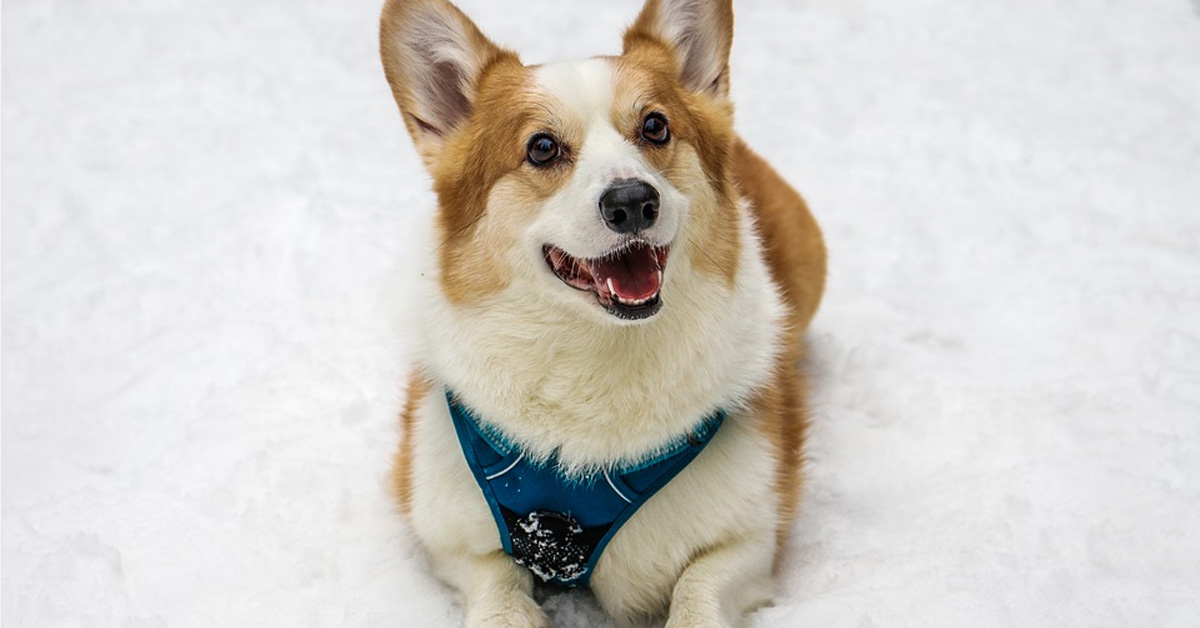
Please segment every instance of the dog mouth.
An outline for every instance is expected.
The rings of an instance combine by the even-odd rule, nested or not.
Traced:
[[[548,244],[543,246],[543,254],[550,269],[563,282],[575,289],[594,293],[597,301],[609,313],[626,320],[638,320],[647,318],[657,313],[662,305],[661,292],[663,273],[669,253],[669,246],[654,246],[638,240],[629,245],[615,250],[599,258],[587,259],[575,258],[559,248]]]

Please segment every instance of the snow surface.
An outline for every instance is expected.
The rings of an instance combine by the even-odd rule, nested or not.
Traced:
[[[752,627],[1103,626],[1200,626],[1200,2],[1193,0],[905,0],[740,0],[733,78],[741,132],[807,195],[826,231],[832,258],[828,294],[812,330],[813,423],[809,488],[782,569],[778,602],[754,616]],[[428,219],[432,196],[382,77],[375,38],[379,1],[9,0],[3,6],[3,623],[5,627],[454,626],[462,617],[452,593],[436,582],[384,493],[406,353],[395,313],[413,227]],[[638,1],[462,1],[486,32],[534,61],[614,52]],[[557,627],[607,626],[586,592],[546,598]]]

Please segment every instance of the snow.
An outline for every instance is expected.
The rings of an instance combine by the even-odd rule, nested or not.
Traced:
[[[741,132],[807,195],[826,231],[832,259],[828,293],[810,335],[813,420],[807,493],[780,571],[780,596],[749,623],[756,628],[803,626],[1194,626],[1200,623],[1200,184],[1200,2],[1179,0],[957,2],[953,0],[740,1],[733,76]],[[375,32],[379,1],[9,0],[3,19],[3,623],[6,627],[451,626],[462,620],[453,593],[437,583],[384,493],[406,354],[395,311],[404,307],[410,233],[430,215],[431,195],[381,74]],[[464,1],[460,4],[494,37],[535,61],[614,52],[638,2]],[[557,626],[608,626],[587,593],[542,594]]]

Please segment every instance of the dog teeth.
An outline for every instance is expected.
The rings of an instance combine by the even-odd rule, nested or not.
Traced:
[[[625,305],[634,306],[642,305],[650,301],[657,296],[657,293],[646,298],[640,299],[626,299],[614,294],[613,296],[615,300]]]
[[[616,296],[616,292],[614,286],[613,281],[611,277],[609,277],[606,282],[609,293]]]

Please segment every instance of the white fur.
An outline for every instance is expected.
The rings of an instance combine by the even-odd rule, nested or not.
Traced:
[[[689,210],[716,202],[706,185],[690,185],[690,200],[653,171],[610,124],[611,69],[604,60],[546,66],[539,79],[583,123],[587,133],[571,183],[545,205],[504,260],[514,276],[507,288],[476,307],[453,306],[442,292],[432,247],[413,298],[420,306],[418,361],[436,386],[418,411],[414,432],[412,521],[439,575],[464,592],[468,626],[544,626],[545,617],[530,600],[531,576],[503,553],[495,523],[463,457],[441,393],[445,386],[540,460],[554,454],[568,472],[587,473],[650,457],[719,407],[729,411],[729,419],[701,456],[638,511],[614,538],[600,559],[590,582],[601,604],[618,620],[629,621],[670,610],[669,626],[732,626],[749,610],[769,599],[778,505],[772,486],[776,461],[746,402],[767,382],[776,358],[785,309],[768,272],[748,207],[721,209],[739,213],[740,260],[732,289],[723,278],[700,274],[692,266],[692,248],[704,245],[688,217]],[[622,324],[595,304],[593,296],[564,286],[547,268],[539,249],[547,240],[580,257],[600,254],[612,247],[595,208],[599,194],[610,179],[630,173],[652,182],[664,197],[661,219],[651,238],[674,245],[662,291],[663,310],[637,325]],[[506,198],[502,182],[490,195],[493,206]],[[698,177],[703,176],[695,153],[685,154]],[[490,210],[479,229],[490,229],[488,221],[507,212]]]
[[[781,325],[782,305],[761,258],[761,247],[743,207],[741,259],[734,292],[714,298],[704,292],[722,289],[681,274],[673,291],[664,291],[664,310],[644,326],[597,329],[591,320],[561,309],[540,288],[525,292],[516,285],[499,298],[513,307],[472,311],[454,309],[441,295],[435,272],[427,272],[420,302],[429,304],[423,326],[423,362],[436,382],[451,387],[483,415],[542,457],[556,451],[565,465],[583,470],[644,457],[718,406],[733,409],[729,420],[700,458],[638,511],[603,553],[591,582],[600,603],[616,618],[628,620],[659,613],[671,603],[672,626],[735,625],[742,613],[769,599],[778,500],[771,488],[774,464],[769,443],[754,428],[743,401],[767,379]],[[531,577],[502,553],[496,525],[462,456],[443,398],[436,389],[420,410],[415,430],[413,526],[428,548],[438,574],[467,593],[468,627],[491,625],[479,618],[494,613],[520,617],[495,625],[540,626],[545,618],[527,603]],[[472,590],[492,593],[474,601]],[[605,348],[624,346],[622,353]]]
[[[683,141],[674,145],[672,184],[645,161],[641,148],[627,139],[636,130],[616,128],[643,114],[637,101],[618,105],[633,108],[615,115],[613,61],[599,59],[542,66],[535,75],[534,97],[545,98],[546,125],[568,148],[569,182],[535,208],[518,177],[503,177],[493,185],[473,233],[491,246],[481,263],[498,264],[501,284],[471,305],[452,304],[443,290],[438,263],[439,233],[425,239],[424,265],[408,294],[419,316],[413,326],[418,366],[435,387],[417,406],[411,437],[411,520],[438,574],[464,594],[467,628],[541,628],[548,622],[531,597],[533,576],[503,553],[497,527],[462,455],[442,392],[449,389],[537,460],[555,455],[566,473],[589,474],[653,457],[719,407],[729,418],[701,455],[640,509],[612,539],[590,579],[599,602],[619,621],[628,622],[668,612],[668,628],[734,626],[747,611],[769,599],[779,503],[773,488],[777,461],[749,401],[768,382],[779,353],[786,311],[771,279],[748,207],[721,207],[694,150]],[[445,137],[469,112],[481,71],[495,50],[465,17],[444,0],[390,0],[385,10],[385,63],[417,144],[427,165],[434,169]],[[639,235],[671,250],[661,287],[662,309],[638,322],[621,321],[598,306],[594,295],[565,286],[547,266],[541,247],[551,243],[577,258],[599,257],[624,243],[599,216],[599,198],[616,179],[642,179],[659,190],[660,206],[656,224]],[[680,53],[684,86],[722,96],[728,47],[728,6],[703,0],[661,0],[653,27]],[[720,273],[702,273],[691,259],[709,245],[696,219],[717,212],[736,212],[740,254],[732,283]]]
[[[598,207],[600,196],[618,179],[641,179],[656,188],[660,195],[659,215],[653,227],[643,232],[642,237],[657,244],[668,244],[673,241],[688,204],[687,197],[649,167],[639,151],[611,121],[614,76],[611,62],[602,58],[581,61],[552,63],[539,69],[537,76],[539,86],[555,100],[554,109],[571,119],[562,121],[563,126],[581,127],[584,133],[570,183],[547,202],[529,232],[530,240],[539,251],[542,244],[551,243],[577,258],[594,258],[606,254],[621,243],[621,237],[606,227],[600,218]]]
[[[761,250],[750,224],[743,224],[740,267],[733,292],[720,280],[680,270],[691,266],[690,251],[678,247],[670,263],[676,269],[662,285],[663,310],[638,326],[623,325],[592,302],[575,298],[579,293],[554,278],[539,255],[516,255],[516,277],[508,289],[489,299],[496,305],[462,309],[451,305],[440,292],[435,268],[424,277],[430,285],[421,297],[425,319],[420,325],[422,364],[492,423],[529,448],[534,459],[543,459],[555,451],[565,468],[583,472],[653,456],[656,447],[673,440],[715,409],[741,403],[766,379],[773,364],[783,310],[760,256]]]

